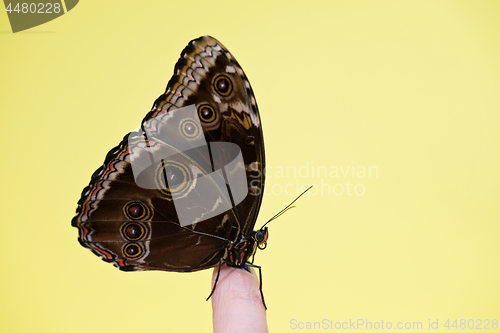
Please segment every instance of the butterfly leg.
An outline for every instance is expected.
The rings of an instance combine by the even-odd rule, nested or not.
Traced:
[[[210,299],[214,292],[216,288],[220,274],[220,271],[223,261],[222,259],[219,263],[217,275],[211,292],[209,296],[207,297],[206,301],[208,301]]]
[[[250,268],[255,268],[259,270],[259,279],[260,283],[259,288],[261,296],[262,302],[266,310],[267,310],[267,307],[265,302],[263,293],[262,288],[262,277],[261,266],[256,265],[249,263],[245,263],[244,268],[246,270],[250,272]]]
[[[249,263],[253,264],[254,263],[255,255],[256,252],[254,252],[252,258],[251,262]]]

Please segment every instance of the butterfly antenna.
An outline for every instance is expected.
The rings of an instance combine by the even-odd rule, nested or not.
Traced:
[[[271,221],[276,219],[282,215],[287,211],[291,209],[297,207],[295,206],[291,206],[289,207],[284,209],[279,213],[272,218],[268,221],[267,220],[266,224],[270,222]]]
[[[303,192],[288,205],[274,216],[261,227],[261,229],[263,228],[269,223],[273,220],[277,218],[283,214],[288,210],[295,207],[296,206],[292,206],[298,199],[313,187],[314,186],[311,186],[308,188]]]

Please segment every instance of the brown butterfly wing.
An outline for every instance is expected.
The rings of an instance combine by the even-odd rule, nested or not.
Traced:
[[[191,271],[212,267],[222,259],[229,244],[249,235],[253,228],[261,202],[264,180],[264,149],[258,109],[249,83],[240,66],[220,42],[206,35],[190,42],[181,55],[165,93],[158,98],[151,111],[143,121],[141,130],[128,134],[119,145],[109,152],[102,167],[95,172],[89,185],[84,189],[72,225],[79,229],[79,242],[101,258],[124,270],[143,270],[154,269],[178,271]],[[225,165],[241,151],[243,164],[226,169],[225,180],[238,168],[245,168],[246,181],[243,185],[248,188],[248,195],[234,207],[223,195],[224,189],[213,192],[214,179],[203,183],[200,178]],[[211,217],[188,225],[181,225],[173,199],[179,198],[189,201],[185,204],[196,210],[198,199],[208,205],[222,203],[233,208]],[[157,186],[144,187],[137,184],[142,179],[133,176],[133,161],[152,149],[157,152],[178,151],[178,153],[145,169],[141,175],[146,181],[155,180]],[[176,119],[175,114],[182,108],[193,104],[201,125],[197,138],[203,137],[213,149],[207,158],[206,147],[189,144],[179,151],[177,141],[185,143],[197,126],[185,121],[184,117]],[[234,143],[240,149],[225,151],[217,150],[213,143]],[[168,176],[179,181],[174,186],[166,185]]]

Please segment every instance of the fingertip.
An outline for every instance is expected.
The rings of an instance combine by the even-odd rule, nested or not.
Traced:
[[[230,267],[226,265],[221,267],[219,279],[212,298],[214,332],[218,333],[225,332],[267,332],[266,313],[261,297],[259,287],[259,281],[255,272],[250,273],[240,268]],[[215,281],[218,268],[215,268],[212,281],[212,286]]]

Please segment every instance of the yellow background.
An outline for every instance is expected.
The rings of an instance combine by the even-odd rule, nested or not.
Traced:
[[[447,319],[500,319],[500,151],[500,2],[496,1],[190,1],[107,1],[83,0],[67,15],[22,33],[11,34],[6,12],[0,13],[1,211],[1,292],[0,331],[5,332],[211,332],[211,305],[204,301],[210,291],[211,270],[188,274],[159,272],[125,273],[100,260],[77,243],[77,230],[69,225],[82,190],[107,153],[128,132],[137,127],[155,99],[163,92],[181,51],[190,40],[206,33],[219,39],[239,61],[251,81],[262,117],[269,177],[257,227],[293,200],[299,187],[316,184],[310,195],[297,202],[297,207],[270,224],[269,248],[256,254],[256,263],[262,266],[269,327],[274,332],[294,331],[289,321],[311,322],[325,319],[341,322],[360,319],[376,322],[422,322],[426,330],[429,320],[439,320],[440,332]],[[379,175],[362,178],[350,173],[353,168],[376,166]],[[312,175],[313,168],[339,169],[339,175]],[[279,167],[291,170],[280,178]],[[302,167],[302,175],[290,173]]]

